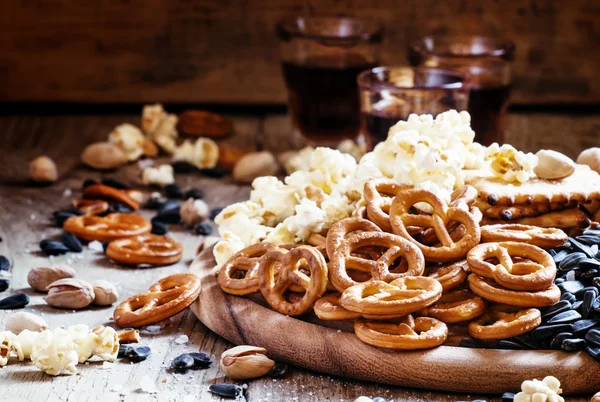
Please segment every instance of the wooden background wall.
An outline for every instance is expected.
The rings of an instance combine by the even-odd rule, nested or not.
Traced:
[[[517,60],[515,64],[513,102],[525,104],[569,103],[600,103],[600,81],[597,77],[600,67],[600,0],[213,0],[2,0],[0,6],[0,101],[135,102],[178,102],[260,104],[285,103],[285,93],[279,67],[278,41],[274,34],[275,23],[283,16],[294,14],[342,14],[375,17],[382,21],[387,31],[384,47],[384,62],[389,63],[405,63],[406,41],[425,33],[481,33],[506,36],[517,42]]]

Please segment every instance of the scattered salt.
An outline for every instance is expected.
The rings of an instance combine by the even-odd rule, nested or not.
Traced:
[[[113,363],[106,361],[104,361],[101,368],[105,370],[109,370],[112,369]]]
[[[189,339],[187,335],[183,334],[185,335],[181,335],[174,340],[175,343],[178,344],[183,344],[187,343]]]
[[[104,248],[101,242],[96,240],[93,241],[92,241],[88,244],[88,248],[94,251],[100,252],[104,252]]]
[[[63,192],[62,196],[65,197],[71,197],[72,195],[72,190],[70,188],[66,188]]]
[[[572,270],[568,272],[567,273],[565,277],[565,278],[567,281],[571,281],[575,280],[575,272],[576,271]]]
[[[162,328],[161,327],[160,325],[150,325],[148,326],[147,326],[143,329],[147,332],[154,333],[156,333],[160,332]]]
[[[140,382],[140,386],[139,391],[143,393],[156,393],[157,389],[155,383],[147,376],[142,377],[142,378]]]
[[[36,219],[36,215],[35,214],[31,214],[30,217],[31,220],[35,220]]]
[[[124,387],[120,384],[116,384],[111,387],[110,391],[114,392],[118,392],[122,390],[123,388]]]

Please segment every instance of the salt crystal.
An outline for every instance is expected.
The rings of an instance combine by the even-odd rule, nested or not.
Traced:
[[[104,252],[104,248],[101,242],[96,240],[93,241],[92,241],[88,244],[88,248],[94,251],[100,252]]]
[[[105,370],[107,370],[112,369],[113,363],[106,361],[104,361],[101,368]]]
[[[140,386],[139,391],[145,393],[156,393],[157,389],[155,383],[147,376],[143,376],[140,382]]]
[[[181,335],[174,340],[175,343],[178,344],[183,344],[187,343],[189,339],[187,335],[183,334],[185,335]]]
[[[565,278],[567,281],[571,281],[575,280],[575,272],[576,271],[572,270],[568,272],[567,273],[565,277]]]
[[[66,188],[63,192],[62,196],[65,197],[71,197],[72,195],[72,190],[70,188]]]
[[[152,333],[157,333],[161,331],[161,329],[162,329],[160,325],[150,325],[143,328],[144,331]]]
[[[36,215],[35,214],[31,214],[30,217],[31,220],[35,220],[36,219]]]

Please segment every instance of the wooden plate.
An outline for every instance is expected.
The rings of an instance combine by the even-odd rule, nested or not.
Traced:
[[[478,349],[444,346],[425,351],[401,352],[376,348],[363,343],[352,333],[285,316],[267,308],[252,299],[229,295],[221,291],[214,273],[215,262],[210,248],[203,251],[192,263],[190,270],[202,279],[202,288],[199,298],[192,306],[193,312],[208,328],[234,344],[248,344],[266,348],[272,358],[318,372],[360,380],[423,389],[469,393],[498,393],[519,391],[522,381],[534,378],[541,379],[550,374],[561,380],[563,391],[568,394],[593,393],[600,389],[599,363],[592,359],[585,351],[572,353],[551,350],[537,351]]]

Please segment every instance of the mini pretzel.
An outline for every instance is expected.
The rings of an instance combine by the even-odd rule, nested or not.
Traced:
[[[366,205],[364,205],[359,207],[352,213],[352,217],[357,218],[364,219],[368,219],[367,210],[367,209]]]
[[[114,261],[124,265],[146,265],[157,266],[170,265],[179,261],[182,257],[183,250],[183,246],[170,237],[149,234],[135,237],[120,239],[110,242],[106,250],[107,257]]]
[[[384,348],[404,350],[426,349],[441,345],[446,339],[448,335],[448,328],[446,324],[434,318],[424,317],[419,317],[414,320],[411,326],[412,316],[410,321],[406,320],[397,324],[393,323],[377,322],[372,322],[362,319],[356,320],[354,324],[355,333],[360,340],[370,345]]]
[[[83,197],[90,199],[106,199],[111,201],[115,201],[125,205],[133,210],[139,209],[139,203],[127,194],[125,191],[101,184],[94,184],[85,188],[83,192]]]
[[[321,246],[325,246],[326,239],[323,235],[316,233],[311,233],[307,239],[306,243],[309,245],[317,247]]]
[[[80,199],[78,200],[73,200],[73,206],[80,211],[81,211],[86,215],[100,215],[108,211],[109,207],[109,202],[102,200]]]
[[[490,279],[483,278],[472,273],[468,278],[470,288],[475,293],[485,299],[491,301],[504,304],[521,307],[544,307],[552,305],[559,301],[561,294],[560,289],[554,284],[547,289],[542,291],[532,292],[525,292],[510,290],[503,288]]]
[[[380,232],[381,230],[377,225],[365,219],[353,218],[347,218],[333,224],[328,231],[326,239],[326,247],[328,256],[332,256],[337,249],[342,243],[347,236],[358,231],[365,232]]]
[[[343,307],[349,310],[363,314],[372,315],[403,316],[435,303],[440,297],[442,293],[442,288],[438,281],[431,278],[416,276],[397,279],[389,283],[377,280],[368,281],[348,288],[343,292],[340,301]]]
[[[553,258],[541,248],[530,244],[513,242],[504,242],[500,243],[483,243],[473,248],[467,255],[467,260],[472,272],[483,277],[495,280],[500,285],[511,290],[524,291],[534,291],[547,289],[552,284],[556,274],[556,267]],[[512,257],[519,257],[530,261],[513,262]],[[498,265],[485,261],[494,257],[499,261]]]
[[[315,302],[326,292],[328,271],[326,262],[321,252],[311,246],[299,246],[289,251],[279,248],[268,251],[261,259],[258,271],[259,286],[262,294],[271,307],[283,314],[293,316],[302,314],[312,307]],[[290,303],[284,298],[284,294],[293,284],[298,285],[306,291],[300,302]],[[301,261],[307,262],[304,266],[310,271],[310,277],[300,271]]]
[[[65,221],[63,227],[64,231],[73,233],[78,238],[88,241],[92,241],[96,240],[101,242],[110,241],[122,238],[137,236],[150,233],[152,227],[150,222],[144,218],[138,215],[121,213],[113,213],[104,217],[96,216],[72,216]]]
[[[353,312],[346,309],[341,305],[340,300],[341,295],[338,293],[332,293],[317,300],[314,306],[314,311],[318,318],[328,321],[351,320],[362,317],[359,313]]]
[[[389,215],[389,210],[393,199],[399,191],[409,188],[409,186],[399,184],[389,179],[373,179],[366,182],[364,186],[364,198],[367,204],[367,214],[368,218],[383,230],[387,232],[391,232],[392,228],[390,224]]]
[[[200,280],[197,276],[187,273],[178,273],[163,278],[151,286],[148,292],[133,296],[124,301],[116,307],[113,316],[114,321],[121,327],[132,327],[136,328],[156,323],[166,319],[182,311],[194,302],[200,293],[201,285]]]
[[[260,258],[268,252],[276,247],[274,244],[262,242],[254,244],[244,249],[239,251],[228,260],[219,270],[218,279],[219,284],[224,292],[236,295],[248,295],[259,291],[258,274],[258,269],[260,262]]]
[[[458,262],[447,265],[438,266],[428,269],[426,276],[438,280],[442,286],[444,292],[455,288],[463,283],[467,278],[468,265],[466,259]]]
[[[348,274],[348,269],[369,273],[373,279],[388,282],[406,276],[415,276],[423,274],[425,265],[422,253],[413,244],[398,236],[380,231],[365,232],[351,236],[343,241],[331,258],[330,265],[330,279],[337,290],[343,291],[349,287],[358,284]],[[376,261],[352,255],[353,251],[370,246],[380,247],[388,249]],[[405,272],[394,272],[390,268],[401,256],[407,263]]]
[[[484,340],[497,339],[504,339],[519,335],[530,331],[537,327],[541,324],[541,314],[539,310],[535,308],[522,309],[501,305],[493,307],[477,319],[469,323],[468,329],[471,337]]]
[[[553,228],[545,228],[534,226],[516,224],[497,224],[493,225],[481,226],[481,238],[482,242],[492,242],[513,241],[531,244],[543,248],[554,248],[563,246],[568,241],[568,236],[561,229]]]
[[[433,317],[447,323],[454,323],[468,321],[479,316],[484,313],[487,305],[485,301],[467,289],[460,289],[444,294],[436,303],[420,311],[420,314]]]
[[[390,223],[394,232],[417,245],[421,250],[428,261],[442,262],[460,259],[465,256],[470,249],[480,242],[480,228],[472,214],[458,207],[448,207],[441,199],[431,192],[421,189],[412,189],[400,192],[394,199],[390,212]],[[432,227],[441,243],[440,247],[427,246],[419,242],[411,236],[407,229],[409,226],[426,227]],[[466,233],[459,241],[453,241],[446,227],[451,221],[457,221],[466,227]],[[425,202],[433,207],[433,215],[416,215],[409,212],[410,208],[420,202]]]

